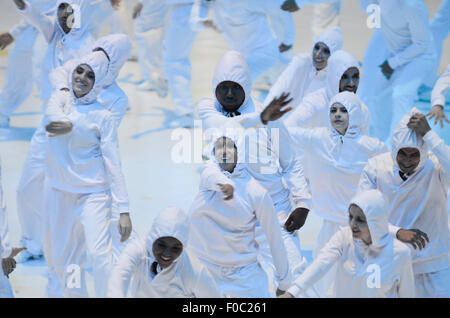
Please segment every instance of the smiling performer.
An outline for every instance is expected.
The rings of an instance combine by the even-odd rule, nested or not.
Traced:
[[[189,248],[208,268],[226,297],[270,297],[267,276],[257,260],[258,252],[255,229],[258,221],[266,236],[275,266],[279,292],[284,291],[289,285],[291,278],[286,250],[271,197],[267,191],[250,175],[245,167],[245,151],[242,138],[222,136],[216,139],[212,153],[213,162],[220,170],[220,177],[210,163],[206,165],[202,172],[199,192],[193,202],[189,213],[191,218]],[[228,128],[231,133],[223,135],[232,135],[232,128]]]
[[[414,280],[410,252],[404,244],[389,235],[387,218],[388,206],[381,193],[376,190],[369,190],[356,195],[350,202],[348,210],[348,226],[342,228],[333,236],[321,251],[316,259],[294,283],[282,297],[286,298],[301,297],[313,285],[322,278],[333,265],[337,264],[337,273],[334,288],[334,297],[345,298],[375,298],[414,297]]]
[[[90,257],[95,285],[95,293],[97,297],[105,297],[108,275],[113,261],[112,250],[112,236],[109,230],[111,215],[120,212],[119,231],[124,242],[131,234],[132,226],[129,214],[129,202],[124,177],[122,173],[118,144],[116,123],[112,115],[97,99],[98,94],[107,75],[109,61],[103,52],[93,52],[85,57],[81,58],[78,65],[74,67],[69,85],[72,94],[63,109],[72,128],[57,134],[50,134],[48,138],[46,165],[47,186],[46,187],[44,231],[44,251],[50,273],[56,273],[64,297],[87,297],[87,291],[84,277],[86,266],[86,252]],[[74,265],[78,265],[81,276],[77,285],[73,283],[70,276]],[[50,289],[54,287],[49,280],[48,290],[49,296],[63,296]],[[46,113],[45,122],[52,122],[52,114]]]
[[[340,229],[348,225],[348,218],[345,212],[352,197],[356,194],[361,173],[369,158],[388,151],[386,145],[377,139],[369,137],[361,132],[362,118],[361,102],[357,96],[350,92],[344,91],[333,97],[329,105],[329,127],[307,129],[296,127],[290,127],[289,130],[296,149],[305,154],[305,169],[308,173],[312,197],[312,210],[323,219],[322,225],[314,251],[315,259],[321,250],[335,233]],[[335,266],[316,284],[316,290],[323,296],[330,296],[329,292],[336,275],[336,267]]]
[[[267,104],[274,98],[279,96],[283,93],[289,93],[292,100],[291,105],[296,106],[300,104],[304,96],[326,86],[327,63],[329,56],[342,48],[342,33],[339,27],[324,31],[320,36],[315,39],[314,45],[311,54],[303,53],[296,55],[271,88],[263,104]]]
[[[153,222],[152,227],[145,240],[136,238],[129,242],[123,251],[117,264],[112,269],[108,285],[107,297],[126,297],[131,281],[131,297],[143,298],[218,298],[222,295],[213,278],[204,265],[187,250],[187,245],[189,229],[189,219],[183,210],[177,207],[169,206],[160,212]]]
[[[399,239],[410,238],[415,247],[422,247],[428,237],[419,231],[411,232],[403,229],[419,228],[427,233],[429,237],[429,242],[424,249],[413,251],[413,268],[415,277],[416,297],[450,297],[450,264],[449,260],[450,240],[446,207],[447,197],[450,181],[450,148],[430,127],[424,115],[416,108],[412,108],[402,119],[395,129],[391,138],[392,152],[383,154],[370,159],[361,176],[359,187],[360,191],[364,191],[368,189],[379,189],[385,197],[388,205],[390,223],[396,226],[392,234],[396,234]]]

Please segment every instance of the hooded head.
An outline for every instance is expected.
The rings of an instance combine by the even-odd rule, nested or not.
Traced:
[[[340,28],[336,27],[325,31],[317,37],[314,41],[312,52],[312,61],[314,66],[317,70],[321,70],[326,68],[328,59],[333,53],[342,48],[342,33]]]
[[[419,151],[420,155],[420,160],[418,165],[414,172],[421,170],[425,163],[428,158],[428,148],[425,143],[422,137],[418,136],[413,130],[407,127],[410,119],[413,115],[421,112],[415,107],[414,107],[404,115],[394,130],[393,134],[391,138],[392,151],[391,153],[394,165],[397,169],[401,169],[400,168],[397,161],[397,156],[400,149],[405,148],[415,148]]]
[[[104,81],[104,86],[106,87],[112,84],[116,79],[121,69],[127,60],[131,51],[132,45],[131,41],[127,35],[123,34],[110,34],[112,35],[105,36],[96,41],[93,46],[93,51],[100,49],[104,51],[107,55],[109,60],[109,70],[107,75]]]
[[[339,93],[332,98],[329,104],[329,113],[331,114],[332,107],[336,104],[340,104],[346,108],[348,116],[348,124],[347,129],[344,135],[349,138],[355,138],[360,135],[361,131],[361,126],[363,122],[363,116],[362,112],[361,103],[357,95],[347,91]],[[333,135],[337,135],[339,134],[334,127],[331,117],[330,122],[331,130]]]
[[[347,70],[351,68],[357,68],[359,72],[359,62],[349,53],[345,51],[339,50],[334,53],[328,60],[327,81],[327,94],[330,99],[334,96],[339,93],[340,82],[342,77]]]
[[[383,247],[390,242],[388,223],[388,208],[385,200],[381,192],[377,190],[369,190],[357,194],[351,201],[350,205],[354,204],[362,210],[366,218],[370,233],[372,243],[369,247],[373,250],[377,250]]]
[[[61,5],[66,4],[68,9],[64,9],[64,12],[61,12],[63,16],[68,17],[63,19],[70,30],[71,31],[67,34],[73,37],[82,37],[84,33],[88,32],[91,22],[92,15],[91,14],[93,10],[88,0],[57,0],[56,5],[57,13]],[[61,24],[60,19],[57,18],[57,24],[60,30],[65,34],[63,26]]]
[[[211,154],[210,158],[219,166],[221,170],[225,172],[225,166],[230,165],[236,164],[232,173],[242,170],[245,163],[246,158],[245,153],[245,138],[241,127],[227,127],[229,128],[219,129],[215,132],[212,142],[212,147]],[[220,150],[215,148],[220,147]],[[235,163],[234,158],[237,158]]]
[[[158,216],[154,219],[151,230],[147,236],[146,243],[147,253],[154,259],[158,259],[153,253],[153,243],[160,238],[167,237],[173,237],[183,244],[183,250],[186,248],[188,239],[189,227],[189,219],[187,214],[182,209],[175,206],[168,206],[160,212]],[[172,260],[172,262],[176,262],[179,258]]]
[[[250,96],[251,90],[251,77],[249,69],[247,64],[242,54],[236,51],[228,51],[220,60],[217,65],[215,69],[212,85],[213,91],[214,96],[216,96],[216,90],[218,85],[223,82],[228,81],[234,82],[240,85],[243,90],[245,95],[243,103],[239,107],[238,109],[241,109],[247,105],[251,100]]]
[[[94,102],[97,98],[100,91],[103,86],[103,81],[104,81],[108,71],[108,60],[103,52],[93,52],[79,59],[73,69],[71,70],[69,78],[69,86],[72,96],[75,100],[77,104],[88,104]],[[75,94],[73,84],[74,77],[74,73],[77,72],[80,65],[87,65],[93,71],[94,75],[94,82],[93,87],[89,90],[87,94],[80,97],[77,97]],[[78,82],[81,80],[77,77],[76,80]]]

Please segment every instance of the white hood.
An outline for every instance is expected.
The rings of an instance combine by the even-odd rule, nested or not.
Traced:
[[[342,32],[340,28],[339,27],[335,27],[335,28],[328,29],[323,32],[317,37],[316,37],[314,41],[314,45],[319,42],[321,42],[325,43],[328,47],[330,51],[330,56],[336,52],[337,51],[342,49],[343,39]]]
[[[329,108],[330,110],[333,104],[338,103],[344,106],[347,110],[349,117],[349,122],[347,130],[344,136],[348,138],[357,138],[361,133],[361,126],[363,123],[363,116],[361,107],[361,103],[357,95],[351,92],[346,91],[339,93],[332,98],[329,104]],[[340,135],[331,125],[330,121],[332,136],[336,136]]]
[[[108,72],[108,66],[109,62],[104,53],[102,52],[93,52],[88,55],[82,58],[80,58],[69,74],[69,88],[71,93],[71,97],[75,104],[89,104],[93,102],[97,99],[99,93],[103,86],[104,81]],[[72,77],[73,73],[80,64],[85,64],[91,67],[95,74],[95,82],[93,87],[89,93],[81,98],[77,98],[74,94],[72,86]]]
[[[245,94],[245,98],[243,104],[240,106],[239,111],[245,108],[254,107],[253,102],[250,96],[252,83],[250,71],[248,66],[243,55],[236,51],[227,51],[224,55],[220,60],[216,66],[212,83],[213,92],[213,96],[215,96],[215,91],[217,87],[221,82],[226,81],[232,81],[237,83],[243,87]],[[216,107],[221,107],[218,109],[222,109],[222,106],[216,101]]]
[[[349,53],[343,50],[339,50],[332,54],[328,60],[327,73],[327,93],[329,100],[335,95],[339,93],[339,84],[342,76],[346,70],[352,67],[356,67],[360,72],[358,60]]]
[[[58,0],[56,4],[56,11],[60,5],[60,4],[65,3],[69,4],[74,10],[74,26],[68,34],[65,34],[61,26],[57,17],[56,18],[56,24],[64,36],[65,37],[69,37],[73,40],[78,40],[84,37],[85,33],[89,32],[90,25],[92,20],[92,14],[93,10],[88,0]],[[77,21],[78,18],[81,21]]]
[[[155,258],[153,254],[152,249],[153,244],[158,238],[163,237],[173,237],[179,240],[183,245],[183,253],[187,245],[189,228],[189,220],[188,216],[182,209],[175,206],[169,206],[160,212],[158,216],[154,219],[151,230],[147,236],[146,241],[147,252],[149,256],[154,259]]]
[[[418,166],[414,172],[415,173],[421,170],[425,163],[428,158],[428,148],[424,141],[422,137],[417,136],[415,132],[411,129],[407,127],[408,122],[412,115],[421,112],[415,107],[402,117],[402,118],[396,127],[391,138],[392,151],[391,153],[394,167],[398,169],[398,164],[396,159],[398,152],[401,148],[409,147],[418,149],[420,153],[420,161]]]
[[[104,83],[105,88],[110,85],[115,81],[118,76],[121,69],[127,60],[131,51],[132,45],[130,38],[124,34],[112,34],[103,37],[97,40],[92,47],[94,51],[94,49],[98,48],[102,48],[108,55],[109,59],[109,70]]]
[[[245,152],[245,137],[241,134],[243,130],[232,127],[217,129],[217,135],[213,139],[211,152],[210,157],[213,162],[218,165],[219,169],[226,175],[230,175],[230,173],[226,171],[222,170],[217,159],[214,154],[214,145],[218,138],[222,137],[226,137],[234,141],[237,151],[237,164],[232,174],[236,174],[240,172],[246,168],[246,160],[248,159]]]

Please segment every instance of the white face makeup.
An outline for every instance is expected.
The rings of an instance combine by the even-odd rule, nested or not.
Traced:
[[[73,91],[76,97],[80,98],[86,95],[90,92],[94,85],[95,81],[95,74],[91,67],[85,64],[81,64],[75,69],[72,75],[72,85]]]
[[[334,103],[330,108],[330,114],[329,114],[332,127],[342,135],[344,135],[348,127],[349,121],[349,116],[346,107],[341,104],[337,103]]]
[[[367,245],[372,244],[372,240],[366,218],[364,213],[356,204],[351,204],[349,208],[349,223],[352,233],[354,239],[360,239]]]
[[[214,154],[222,169],[231,173],[234,169],[237,163],[237,150],[234,141],[229,138],[221,137],[215,142],[214,149]]]

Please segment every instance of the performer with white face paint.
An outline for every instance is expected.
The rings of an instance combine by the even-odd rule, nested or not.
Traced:
[[[168,92],[168,86],[167,79],[164,73],[162,59],[162,55],[163,49],[162,44],[164,33],[165,20],[169,8],[165,1],[153,0],[142,0],[135,6],[133,14],[135,38],[138,50],[138,58],[144,82],[137,87],[141,90],[155,90],[159,97],[163,98],[167,96]]]
[[[132,298],[218,298],[223,297],[215,281],[205,266],[187,249],[189,233],[189,217],[181,208],[170,206],[160,212],[153,222],[151,229],[145,240],[135,239],[129,242],[121,255],[119,261],[112,269],[108,285],[107,297],[124,298],[130,288]]]
[[[304,154],[305,169],[308,175],[311,189],[312,201],[312,210],[324,220],[314,250],[314,259],[318,256],[323,247],[328,243],[332,236],[342,228],[348,225],[348,217],[345,212],[352,197],[356,194],[361,173],[369,158],[388,151],[388,149],[384,143],[361,133],[361,126],[363,122],[363,115],[360,101],[356,95],[350,92],[344,91],[333,97],[329,106],[330,128],[321,128],[305,129],[297,127],[290,127],[289,131],[297,149]],[[336,276],[336,268],[335,266],[316,284],[316,290],[323,296],[330,296],[329,292]]]
[[[89,5],[87,1],[75,0],[57,1],[57,15],[55,21],[44,15],[26,1],[14,0],[21,14],[27,22],[31,24],[41,32],[48,44],[46,56],[43,62],[41,98],[48,101],[52,90],[49,75],[53,69],[62,65],[69,60],[89,52],[93,40],[88,31],[90,18]],[[23,167],[17,191],[17,202],[18,214],[22,232],[22,243],[30,254],[25,255],[24,261],[30,257],[42,257],[42,230],[43,188],[44,180],[45,145],[46,139],[44,126],[41,124],[34,134],[30,143],[30,148]],[[75,19],[80,19],[79,24]]]
[[[270,297],[266,274],[258,262],[258,245],[255,239],[257,222],[259,222],[267,238],[275,266],[279,292],[285,290],[289,285],[291,276],[285,247],[275,211],[269,193],[250,175],[242,162],[245,158],[243,139],[235,136],[236,131],[232,128],[228,128],[224,134],[215,140],[211,157],[213,162],[205,166],[202,172],[200,184],[200,190],[189,211],[191,223],[188,248],[194,254],[205,264],[215,279],[225,297]],[[220,175],[211,167],[214,163],[220,171]]]
[[[22,20],[19,24],[15,25],[9,32],[0,34],[0,50],[2,50],[12,43],[14,44],[8,55],[8,62],[5,79],[5,85],[3,89],[0,93],[0,127],[9,127],[10,117],[14,112],[30,95],[32,91],[34,82],[40,82],[37,80],[40,75],[39,69],[41,67],[40,51],[43,50],[44,42],[39,36],[39,31],[26,21]],[[47,16],[55,14],[55,0],[33,0],[29,2]]]
[[[311,54],[303,53],[296,55],[288,66],[279,77],[275,84],[271,88],[263,104],[268,104],[272,99],[284,93],[289,93],[292,100],[291,105],[296,106],[300,104],[304,96],[326,86],[327,63],[329,56],[342,48],[342,31],[338,28],[334,28],[324,32],[315,39],[313,48]]]
[[[366,8],[371,3],[379,6],[381,26],[381,32],[388,51],[382,64],[372,81],[374,87],[373,96],[367,99],[367,104],[370,110],[372,119],[371,134],[381,140],[385,140],[392,135],[394,129],[402,117],[410,108],[417,96],[417,90],[432,70],[436,57],[433,39],[428,19],[428,10],[423,0],[411,0],[407,1],[395,0],[360,0],[362,8]]]
[[[385,197],[388,205],[390,223],[396,226],[392,232],[401,240],[409,239],[414,246],[413,257],[413,267],[415,278],[416,297],[450,297],[450,264],[449,260],[450,240],[446,207],[450,176],[450,149],[429,126],[425,116],[421,114],[417,108],[412,108],[401,120],[391,138],[392,152],[383,154],[370,159],[361,176],[359,187],[360,191],[364,191],[368,189],[379,189]],[[403,230],[412,228],[424,230],[428,236],[419,231],[412,232]],[[429,242],[424,249],[425,239]]]
[[[304,128],[329,127],[329,103],[332,97],[343,91],[348,91],[356,94],[359,83],[360,74],[358,61],[350,54],[345,51],[339,50],[334,53],[328,60],[326,79],[326,86],[305,96],[299,105],[295,107],[294,111],[289,114],[285,120],[286,127],[300,127]],[[366,135],[369,131],[370,119],[369,111],[365,105],[361,104],[363,113],[362,116],[361,132]]]
[[[404,244],[389,235],[388,224],[388,204],[378,190],[369,190],[358,194],[351,200],[348,210],[349,225],[339,230],[328,242],[311,265],[307,268],[303,274],[296,279],[293,285],[283,297],[302,297],[305,292],[325,275],[335,263],[338,269],[334,286],[334,297],[347,298],[407,298],[414,297],[414,279],[410,252]]]
[[[281,109],[289,103],[286,95],[282,95],[279,99],[275,99],[265,108],[259,103],[253,100],[250,95],[251,81],[249,69],[242,54],[235,51],[228,51],[217,64],[213,80],[214,98],[206,98],[200,101],[198,108],[204,129],[214,129],[226,127],[232,127],[238,129],[249,138],[249,148],[254,150],[249,151],[247,161],[247,169],[251,176],[268,191],[274,204],[286,249],[292,273],[300,273],[305,268],[307,261],[302,255],[300,244],[296,231],[302,227],[306,220],[309,211],[310,197],[308,186],[303,174],[303,168],[299,160],[295,156],[290,136],[286,128],[278,122],[272,122],[285,114],[291,108]],[[257,238],[264,261],[268,264],[272,263],[268,245],[260,228],[257,232]],[[219,169],[213,164],[210,169],[216,170],[218,178],[223,178]],[[255,130],[251,129],[244,131],[248,128],[260,128]]]
[[[86,297],[87,293],[84,278],[86,263],[86,251],[91,260],[95,285],[96,297],[105,297],[108,277],[113,260],[111,248],[112,238],[109,228],[111,214],[120,213],[119,228],[123,243],[131,233],[131,224],[127,191],[121,168],[117,136],[117,125],[111,114],[97,99],[98,94],[107,75],[109,61],[103,52],[93,52],[80,60],[79,64],[71,72],[71,78],[69,86],[72,96],[64,107],[64,111],[73,128],[68,132],[61,131],[57,134],[51,134],[48,140],[46,171],[48,182],[46,189],[46,212],[44,226],[44,251],[50,272],[55,271],[65,297]],[[78,284],[73,285],[69,277],[75,265],[81,274]],[[53,123],[52,114],[46,114],[46,122]],[[62,296],[52,295],[49,289],[49,296]]]

